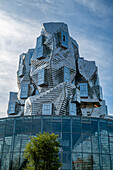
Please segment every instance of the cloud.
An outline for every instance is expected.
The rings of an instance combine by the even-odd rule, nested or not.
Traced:
[[[100,81],[100,85],[102,86],[104,99],[105,99],[107,104],[108,104],[109,108],[108,110],[111,112],[111,107],[109,103],[109,98],[113,100],[113,80],[113,61],[112,57],[113,51],[111,47],[108,43],[108,41],[103,41],[100,37],[100,39],[97,38],[96,40],[91,37],[85,36],[84,32],[83,32],[79,34],[74,33],[72,34],[76,35],[76,39],[79,45],[79,48],[80,56],[85,58],[84,59],[91,61],[89,60],[95,61],[97,66],[98,66],[98,70]],[[111,101],[110,102],[111,104]]]
[[[94,1],[88,0],[76,0],[74,1],[80,4],[89,9],[89,11],[94,13],[95,14],[100,17],[113,15],[112,6],[106,6],[108,5],[104,3],[106,2],[102,0],[92,0]]]
[[[0,64],[1,62],[0,71],[0,112],[0,116],[6,115],[7,106],[8,100],[9,91],[17,91],[16,76],[17,67],[18,63],[19,55],[23,52],[27,52],[27,51],[29,47],[31,48],[35,47],[35,41],[37,36],[37,32],[39,35],[40,26],[41,28],[40,24],[37,23],[37,27],[33,26],[35,27],[31,26],[25,19],[26,22],[17,21],[9,16],[5,13],[2,11],[0,11],[0,21],[1,25],[0,30]],[[35,21],[34,24],[35,26]],[[33,31],[33,35],[32,33]]]
[[[16,76],[16,71],[18,66],[18,62],[19,56],[22,52],[26,52],[30,48],[35,47],[36,38],[39,34],[41,30],[42,22],[59,21],[66,22],[70,29],[72,36],[77,40],[80,47],[80,55],[89,60],[94,60],[99,68],[100,81],[103,87],[104,94],[107,100],[109,95],[113,101],[112,92],[112,88],[113,84],[112,82],[113,78],[112,67],[113,63],[112,58],[113,51],[111,49],[112,41],[113,37],[112,30],[112,20],[109,16],[113,16],[112,8],[113,4],[106,5],[104,0],[92,0],[94,1],[86,0],[56,0],[58,1],[50,0],[10,0],[8,1],[3,1],[0,4],[0,25],[1,23],[0,32],[0,64],[1,62],[0,71],[0,96],[1,94],[0,108],[2,108],[0,112],[4,112],[6,115],[6,111],[8,99],[8,95],[9,91],[17,91]]]

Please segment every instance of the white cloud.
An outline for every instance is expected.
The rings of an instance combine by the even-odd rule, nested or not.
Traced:
[[[37,32],[39,35],[40,25],[41,24],[37,24],[37,27],[33,26],[33,24],[36,25],[36,22],[32,23],[32,26],[25,22],[17,21],[9,16],[5,13],[1,11],[0,12],[0,25],[1,23],[0,32],[0,64],[1,62],[0,71],[0,112],[0,116],[5,116],[6,114],[8,103],[8,99],[9,91],[17,91],[16,77],[16,73],[17,69],[19,55],[23,52],[27,52],[28,48],[32,48],[35,47],[35,42],[37,35],[38,37]]]
[[[111,7],[106,5],[105,5],[103,0],[74,0],[77,2],[87,8],[92,12],[99,16],[100,17],[106,16],[113,15],[113,12]]]

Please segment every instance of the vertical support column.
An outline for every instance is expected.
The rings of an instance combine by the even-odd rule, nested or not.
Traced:
[[[71,130],[70,128],[71,132],[71,170],[72,170],[72,116],[71,119]]]
[[[100,135],[100,129],[99,118],[98,121],[98,139],[99,151],[99,158],[100,170],[102,170],[101,164],[102,166],[101,162],[102,164],[101,160],[102,162],[101,158],[101,154],[100,150],[101,152],[100,146],[101,148]]]
[[[41,116],[41,133],[43,133],[43,116]]]
[[[5,139],[6,126],[6,123],[7,119],[5,122],[5,126],[3,138],[3,142],[1,154],[0,166],[0,170],[1,170],[2,160],[4,147]]]
[[[109,133],[108,124],[108,120],[107,122],[107,126],[108,138],[108,143],[109,151],[110,163],[110,169],[112,170],[112,163],[111,159],[110,146],[110,142]]]

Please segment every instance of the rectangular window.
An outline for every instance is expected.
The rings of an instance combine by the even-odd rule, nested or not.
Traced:
[[[15,107],[16,109],[15,105],[16,107],[15,103],[16,102],[9,102],[8,114],[14,114],[15,112]]]
[[[80,97],[88,97],[88,84],[86,83],[80,83]]]
[[[76,115],[76,104],[75,103],[71,103],[70,101],[69,106],[69,115]]]
[[[39,95],[39,93],[38,89],[36,89],[35,94],[38,95]]]
[[[40,35],[37,39],[37,48],[40,48],[42,45],[42,35]]]
[[[68,33],[67,33],[63,31],[61,31],[61,46],[65,48],[68,48]]]
[[[44,57],[43,56],[43,46],[41,46],[41,47],[37,49],[37,59]]]
[[[18,74],[19,76],[20,77],[24,76],[24,65],[21,65],[19,68]]]
[[[108,115],[108,112],[107,105],[105,105],[105,115]]]
[[[20,98],[27,98],[28,96],[28,84],[23,84],[22,83],[21,88]]]
[[[43,115],[51,115],[52,113],[52,103],[47,103],[43,104],[43,110],[42,111]]]
[[[73,98],[73,102],[79,102],[80,104],[80,90],[76,88],[76,90],[75,94]]]
[[[17,100],[17,94],[19,93],[15,92],[10,92],[10,100],[14,101]]]
[[[66,67],[64,67],[64,82],[70,82],[70,69]]]
[[[45,69],[42,69],[38,71],[38,85],[41,85],[45,83]]]
[[[44,45],[43,47],[44,36],[40,35],[37,39],[36,54],[37,52],[37,59],[39,59],[43,57],[44,57]]]
[[[102,100],[103,99],[102,88],[100,85],[99,88],[100,100]]]

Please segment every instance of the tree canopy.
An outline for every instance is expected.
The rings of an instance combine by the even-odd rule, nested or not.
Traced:
[[[27,144],[24,153],[24,158],[28,161],[26,166],[25,169],[30,170],[58,170],[58,169],[61,165],[61,163],[59,161],[59,155],[58,157],[59,149],[60,145],[58,139],[58,135],[52,134],[54,133],[50,134],[45,132],[43,134],[41,133],[37,134],[36,137],[31,137],[31,141],[28,143]]]

